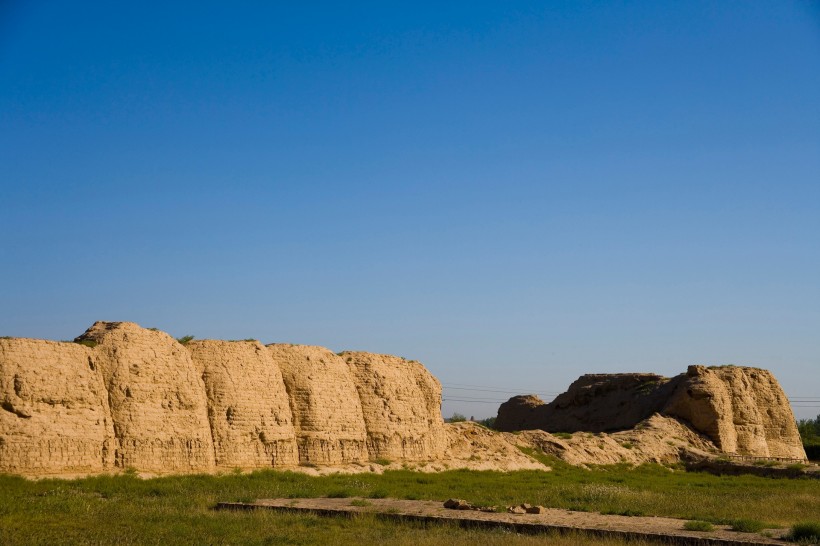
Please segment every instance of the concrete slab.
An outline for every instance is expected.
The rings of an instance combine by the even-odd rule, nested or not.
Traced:
[[[450,522],[465,526],[506,527],[521,532],[534,533],[547,531],[568,532],[582,532],[597,536],[652,540],[670,544],[724,546],[758,546],[787,545],[791,543],[782,540],[783,529],[768,530],[772,538],[759,534],[733,532],[726,526],[715,526],[714,531],[706,532],[689,531],[684,529],[685,520],[661,517],[636,517],[572,511],[549,508],[542,514],[515,514],[446,509],[442,502],[393,499],[368,499],[352,498],[297,498],[262,499],[248,503],[218,503],[217,508],[240,510],[264,509],[301,512],[332,516],[371,513],[385,518],[408,521]]]

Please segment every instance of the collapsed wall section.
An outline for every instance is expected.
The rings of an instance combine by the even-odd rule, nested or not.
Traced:
[[[140,327],[136,324],[127,322],[97,322],[77,340],[97,343],[93,353],[106,387],[117,445],[115,463],[120,468],[132,467],[142,471],[161,472],[185,472],[206,471],[214,469],[214,450],[208,418],[204,384],[201,375],[193,364],[189,351],[166,333]]]
[[[561,394],[548,404],[543,403],[538,397],[526,396],[513,397],[499,408],[496,424],[499,430],[510,432],[515,430],[540,429],[549,432],[607,432],[630,429],[660,410],[666,403],[681,379],[677,378],[669,379],[653,373],[623,373],[619,374],[587,374],[580,377],[570,385],[566,392]]]
[[[114,435],[106,391],[93,359],[91,349],[77,344],[28,339],[0,339],[0,472],[11,472],[23,474],[76,473],[102,472],[111,466],[114,453]]]
[[[338,464],[367,461],[368,457],[366,443],[367,437],[362,409],[353,375],[347,365],[339,356],[322,347],[284,344],[273,344],[267,346],[274,361],[280,368],[291,407],[300,463],[311,464]]]
[[[340,356],[349,367],[355,379],[355,384],[361,403],[367,434],[367,448],[370,459],[407,460],[428,460],[443,456],[447,444],[441,414],[441,385],[418,361],[409,361],[399,357],[361,352],[343,352]]]
[[[538,429],[542,427],[545,420],[543,415],[548,405],[541,398],[536,395],[518,395],[512,397],[500,405],[494,425],[494,428],[499,431],[509,432]]]
[[[204,381],[208,407],[208,416],[213,437],[216,465],[222,467],[254,468],[287,466],[299,464],[292,413],[281,373],[270,352],[259,341],[241,341],[235,342],[212,340],[190,341],[186,346]]]

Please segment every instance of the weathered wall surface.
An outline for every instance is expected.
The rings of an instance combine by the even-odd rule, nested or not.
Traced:
[[[663,411],[667,414],[682,418],[692,424],[693,428],[707,434],[724,452],[776,457],[805,458],[805,454],[787,397],[773,375],[769,371],[755,368],[734,366],[716,367],[690,366],[684,380]]]
[[[560,395],[544,409],[541,416],[547,426],[547,432],[558,431],[573,432],[577,431],[602,432],[630,429],[660,410],[674,391],[679,380],[666,378],[657,374],[645,373],[626,373],[622,374],[587,374],[572,383],[566,392]]]
[[[129,468],[151,473],[207,472],[221,468],[289,467],[300,464],[341,465],[384,459],[399,461],[434,460],[448,447],[440,412],[441,388],[438,382],[420,363],[383,355],[347,352],[345,359],[321,347],[276,344],[266,347],[255,341],[191,341],[184,345],[162,332],[126,322],[97,322],[71,344],[21,339],[0,339],[0,470],[32,474],[59,473],[89,473]]]
[[[690,366],[687,373],[668,379],[652,374],[635,374],[587,375],[580,378],[550,404],[538,405],[529,397],[514,397],[500,407],[497,420],[501,431],[539,429],[551,432],[599,432],[631,429],[655,413],[682,419],[696,431],[705,434],[723,452],[768,457],[806,458],[788,400],[774,376],[766,370],[735,366],[718,367]]]
[[[588,374],[582,376],[571,384],[567,391],[548,404],[533,396],[517,396],[504,403],[499,409],[496,425],[499,430],[506,431],[539,429],[549,432],[605,432],[630,429],[660,410],[666,403],[679,382],[678,378],[671,380],[655,374],[643,373],[626,373],[622,374]]]
[[[166,333],[142,328],[131,322],[97,322],[78,339],[97,342],[91,357],[101,373],[108,392],[109,405],[118,446],[116,450],[116,466],[123,468],[131,467],[145,471],[168,472],[208,471],[214,468],[214,450],[208,418],[204,384],[201,375],[193,364],[189,351]]]
[[[256,468],[298,465],[298,457],[292,413],[281,373],[270,352],[259,341],[190,341],[186,346],[204,381],[208,407],[208,416],[212,433],[217,466],[225,468]]]
[[[343,352],[340,356],[349,367],[355,379],[355,384],[361,403],[367,435],[367,449],[371,459],[406,460],[419,460],[440,458],[447,447],[441,414],[441,385],[420,363],[393,356],[361,352]]]
[[[114,436],[106,391],[93,359],[91,350],[78,344],[26,339],[0,339],[0,471],[25,474],[78,473],[102,472],[112,465],[114,453]]]
[[[285,344],[273,344],[267,346],[274,361],[280,368],[289,399],[292,412],[300,463],[321,464],[337,464],[368,461],[368,454],[366,445],[367,435],[362,408],[353,375],[343,359],[329,350],[321,347]]]

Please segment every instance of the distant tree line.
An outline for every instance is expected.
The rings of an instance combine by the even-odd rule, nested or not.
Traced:
[[[445,422],[450,423],[454,423],[468,421],[474,422],[485,427],[490,429],[494,429],[496,417],[489,417],[484,419],[476,420],[471,416],[469,419],[464,415],[456,412],[450,417],[444,419]]]
[[[797,425],[807,457],[811,460],[816,461],[820,460],[820,414],[814,419],[802,419],[797,421]]]

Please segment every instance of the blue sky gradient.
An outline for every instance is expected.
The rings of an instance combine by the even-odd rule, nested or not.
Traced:
[[[422,360],[446,386],[475,385],[510,391],[560,392],[582,372],[653,371],[672,376],[692,363],[757,365],[773,370],[790,396],[820,398],[820,9],[816,2],[561,2],[339,3],[130,3],[19,2],[0,4],[0,282],[3,287],[0,335],[71,339],[96,320],[130,320],[180,336],[262,339],[384,352]],[[476,397],[476,403],[444,401],[444,413],[490,416],[509,394],[445,389],[445,398]],[[802,418],[820,414],[819,402],[795,410]]]

